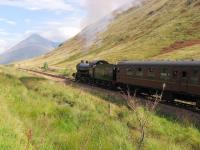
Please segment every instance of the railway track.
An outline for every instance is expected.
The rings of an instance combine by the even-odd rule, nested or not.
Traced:
[[[18,70],[27,71],[27,72],[31,72],[44,75],[47,76],[49,76],[55,78],[64,79],[68,79],[62,75],[58,75],[45,72],[35,70],[20,68],[18,68]]]
[[[179,101],[169,102],[161,101],[158,106],[158,111],[161,115],[165,115],[173,117],[178,120],[182,121],[186,121],[186,120],[200,126],[200,110],[198,109],[193,105],[182,103]],[[66,77],[62,75],[58,75],[50,73],[40,71],[36,70],[20,68],[18,70],[24,71],[38,75],[45,77],[49,77],[52,79],[58,79],[63,82],[66,82],[75,83],[73,79],[69,78],[66,78]],[[155,98],[143,95],[138,95],[138,97],[141,101],[145,102],[147,101],[151,103],[155,103],[153,101]],[[94,88],[99,91],[100,90],[104,92],[117,92],[115,93],[113,94],[117,94],[118,92],[118,96],[120,96],[119,92],[117,91],[112,90],[112,91],[109,89],[102,89],[101,87],[97,86],[92,86],[94,90]],[[78,83],[78,86],[83,86],[91,89],[91,86],[83,84]]]

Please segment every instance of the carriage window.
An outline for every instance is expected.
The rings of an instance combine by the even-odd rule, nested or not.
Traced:
[[[198,84],[199,80],[199,74],[198,70],[194,70],[192,73],[191,79],[191,83],[196,84]]]
[[[164,68],[161,70],[160,77],[161,79],[168,80],[170,78],[170,74],[168,70],[169,69]]]
[[[182,78],[187,78],[187,73],[188,72],[184,71],[182,73]]]
[[[129,77],[130,76],[134,75],[134,69],[129,68],[127,70],[126,68],[126,73]]]
[[[154,78],[155,76],[155,70],[153,68],[149,68],[148,71],[148,77],[150,78]]]
[[[136,76],[140,77],[143,76],[143,72],[142,68],[137,68],[136,75]]]

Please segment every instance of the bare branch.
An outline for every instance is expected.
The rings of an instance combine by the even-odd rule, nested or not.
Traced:
[[[156,93],[156,97],[153,101],[146,101],[144,106],[141,105],[141,101],[140,99],[136,97],[137,93],[137,90],[134,91],[134,96],[131,95],[130,92],[129,88],[127,88],[128,90],[129,91],[125,92],[122,90],[121,89],[122,96],[127,102],[128,105],[133,111],[139,124],[139,126],[138,128],[140,132],[140,138],[138,142],[138,148],[136,149],[140,150],[144,147],[143,146],[145,139],[146,129],[147,129],[150,122],[150,114],[155,112],[158,105],[161,100],[162,100],[164,91],[165,91],[166,85],[164,82],[163,87],[163,88],[160,95],[158,95],[158,90]],[[144,111],[141,110],[142,106],[144,109]]]

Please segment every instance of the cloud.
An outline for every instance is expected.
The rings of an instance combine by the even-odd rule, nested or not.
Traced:
[[[42,36],[54,41],[62,42],[74,36],[81,31],[80,25],[81,19],[82,18],[77,18],[71,17],[73,18],[66,18],[62,20],[58,21],[51,21],[42,23],[38,26],[37,26],[32,29],[25,32],[25,36],[28,36],[34,33],[36,33],[42,35]]]
[[[1,32],[0,35],[0,54],[1,54],[7,50],[10,46],[11,43],[11,39],[6,38],[8,37],[1,36]]]
[[[122,7],[123,11],[124,11],[131,7],[140,3],[140,0],[80,0],[81,5],[86,9],[87,13],[87,15],[85,19],[84,20],[83,24],[86,25],[95,23],[95,22],[100,20],[106,16],[107,16],[113,11],[117,9],[121,9]]]
[[[30,35],[30,34],[37,33],[51,40],[55,41],[62,42],[74,36],[79,32],[80,32],[83,27],[87,25],[95,22],[102,19],[114,10],[124,5],[125,4],[134,2],[140,0],[0,0],[0,6],[12,6],[30,10],[47,10],[55,12],[57,14],[58,18],[52,18],[47,16],[46,20],[52,20],[54,21],[41,22],[37,22],[32,18],[24,18],[23,23],[29,25],[30,29],[26,31],[18,31],[16,27],[16,32],[20,35],[13,35],[13,33],[8,33],[11,35],[6,35],[6,32],[0,30],[0,49],[10,47],[10,43],[13,45]],[[12,25],[16,24],[14,21],[5,19],[0,17],[0,22],[3,22]],[[112,18],[109,17],[104,19],[106,21],[102,24],[103,28],[107,26]],[[71,11],[65,17],[65,11]],[[91,37],[95,37],[95,35],[87,34]],[[63,14],[62,20],[60,19]],[[75,16],[76,17],[70,17],[68,16]],[[9,44],[5,44],[7,43],[9,40]],[[84,21],[84,26],[82,25]],[[86,17],[84,17],[86,13]]]
[[[1,39],[0,40],[0,54],[4,52],[8,45],[8,44],[5,40]]]
[[[80,23],[81,21],[81,16],[76,16],[78,17],[71,17],[63,18],[62,20],[58,20],[43,22],[40,23],[36,26],[34,26],[28,30],[23,32],[24,33],[10,33],[4,30],[5,29],[0,29],[0,53],[5,52],[3,51],[7,50],[15,45],[32,34],[37,33],[35,34],[39,34],[44,37],[50,40],[57,42],[61,42],[65,41],[70,38],[74,36],[81,31]],[[28,18],[23,21],[26,23],[32,22],[33,21]]]
[[[117,15],[114,14],[119,13],[119,14],[125,11],[134,6],[139,5],[141,1],[139,0],[79,0],[83,3],[80,4],[86,9],[87,13],[86,17],[83,19],[82,24],[84,26],[86,26],[86,28],[85,29],[82,33],[81,35],[83,38],[85,42],[84,49],[86,50],[90,48],[94,43],[94,42],[98,42],[99,46],[101,43],[101,39],[98,39],[98,34],[107,30],[108,25],[114,20],[116,16]],[[88,26],[89,24],[89,27],[87,27]]]
[[[0,0],[0,6],[8,6],[17,7],[21,9],[32,10],[46,10],[54,12],[57,14],[58,18],[53,18],[54,16],[52,17],[47,15],[43,22],[38,21],[33,18],[29,18],[29,16],[26,17],[28,18],[22,18],[23,20],[24,26],[19,25],[15,22],[6,18],[1,18],[0,16],[0,24],[4,23],[2,24],[16,25],[15,29],[11,30],[14,32],[10,32],[6,25],[1,27],[4,27],[4,30],[0,28],[0,53],[10,48],[28,36],[30,36],[30,34],[37,33],[51,40],[55,41],[62,42],[72,37],[77,34],[81,30],[80,25],[82,14],[82,10],[76,7],[79,7],[77,3],[76,2],[75,4],[73,0]],[[66,16],[64,16],[66,11],[69,11]],[[29,26],[29,30],[25,29]],[[13,17],[15,20],[15,17],[13,13]],[[70,17],[76,15],[73,19],[73,17]],[[63,16],[62,18],[60,17]]]
[[[8,42],[6,38],[7,38],[8,35],[7,31],[6,33],[4,29],[0,29],[0,54],[2,54],[8,47]],[[1,20],[1,19],[0,18],[0,20]]]
[[[0,5],[9,6],[22,7],[26,9],[35,10],[50,10],[54,11],[57,10],[62,11],[60,10],[65,11],[69,11],[73,10],[73,7],[69,4],[64,1],[66,0],[1,0],[0,3]]]
[[[2,22],[12,25],[16,25],[16,22],[14,21],[3,18],[0,18],[0,22]]]
[[[64,26],[60,26],[60,27],[52,29],[50,32],[47,30],[40,33],[42,35],[45,37],[47,37],[48,39],[55,40],[56,38],[56,41],[64,41],[74,36],[81,31],[80,30],[80,29],[76,27]]]
[[[1,29],[0,30],[0,37],[5,36],[9,35],[8,34],[5,30]]]
[[[9,33],[4,30],[5,29],[0,29],[0,54],[4,52],[10,48],[18,42],[19,42],[18,39],[21,39],[21,35],[19,34],[13,33]]]

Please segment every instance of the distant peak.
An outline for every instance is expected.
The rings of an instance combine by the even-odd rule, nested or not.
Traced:
[[[26,41],[33,43],[38,42],[42,42],[40,43],[45,42],[53,42],[43,37],[38,34],[33,34],[31,35],[24,40],[24,41],[28,42]]]
[[[28,37],[29,38],[44,38],[38,34],[33,34]]]

